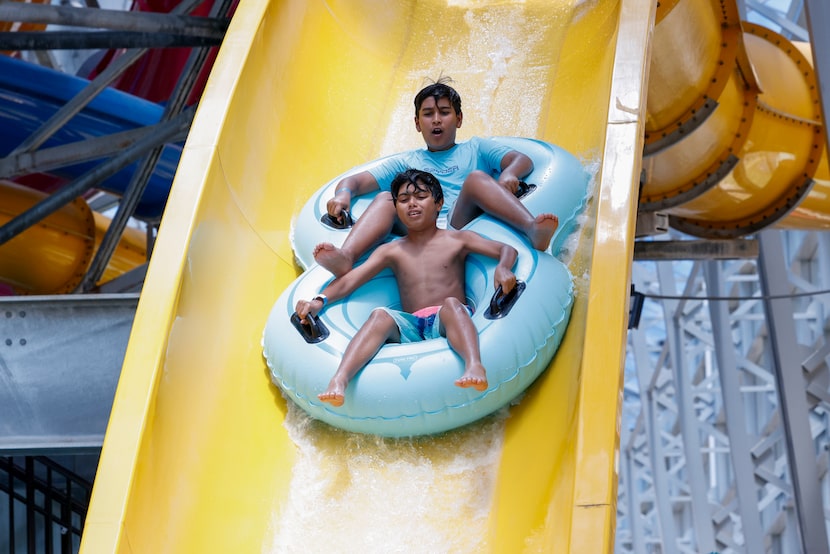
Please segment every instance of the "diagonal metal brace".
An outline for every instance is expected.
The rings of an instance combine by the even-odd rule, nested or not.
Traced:
[[[12,219],[0,228],[0,245],[4,244],[33,225],[44,219],[78,196],[137,160],[155,148],[168,142],[190,127],[195,109],[189,109],[169,121],[155,125],[156,132],[143,138],[127,149],[78,178],[26,211]]]

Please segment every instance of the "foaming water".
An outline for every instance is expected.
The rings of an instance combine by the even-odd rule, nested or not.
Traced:
[[[421,15],[425,21],[441,20],[442,28],[437,31],[428,26],[422,30],[423,35],[412,41],[412,48],[417,48],[419,62],[410,66],[404,87],[394,90],[398,97],[382,143],[381,154],[388,154],[424,146],[421,137],[413,130],[413,98],[420,88],[441,77],[449,77],[462,98],[464,124],[457,141],[462,142],[473,136],[536,136],[547,91],[547,77],[554,59],[539,54],[556,48],[550,41],[558,41],[570,15],[568,2],[561,7],[547,8],[543,19],[523,2],[492,3],[479,0],[449,0],[446,6],[425,4],[424,11],[437,10],[434,14]]]
[[[578,250],[580,241],[587,228],[594,225],[594,215],[591,206],[593,202],[598,180],[599,170],[601,166],[599,156],[594,155],[587,158],[582,158],[580,161],[585,170],[590,175],[586,190],[585,205],[582,210],[576,218],[574,227],[568,237],[560,247],[557,257],[561,261],[566,265],[572,266],[576,254]]]
[[[310,418],[290,402],[285,425],[298,450],[285,508],[273,522],[274,542],[263,552],[276,553],[347,552],[376,553],[395,553],[487,552],[487,524],[497,477],[507,413],[506,409],[479,422],[440,436],[405,439],[391,439],[343,432]]]

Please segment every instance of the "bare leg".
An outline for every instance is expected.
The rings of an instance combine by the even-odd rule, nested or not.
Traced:
[[[396,214],[390,192],[381,192],[375,198],[364,213],[354,224],[342,246],[338,248],[330,243],[321,243],[316,246],[313,252],[314,259],[320,265],[333,273],[335,277],[340,277],[351,269],[357,259],[386,236],[391,230],[396,218]]]
[[[558,217],[549,213],[544,213],[534,217],[518,199],[489,175],[481,171],[474,171],[466,179],[452,213],[452,226],[459,229],[468,223],[482,211],[499,218],[524,233],[530,241],[534,249],[546,251],[558,225]]]
[[[449,345],[463,358],[465,365],[464,374],[454,382],[459,387],[471,387],[481,391],[486,390],[488,386],[485,369],[480,358],[478,332],[471,319],[466,307],[458,300],[454,298],[449,298],[443,303],[440,314],[441,322],[445,330]]]
[[[367,321],[357,332],[347,347],[337,370],[330,381],[327,389],[317,397],[322,401],[339,407],[344,404],[346,387],[355,374],[371,360],[383,344],[388,341],[399,341],[400,337],[398,327],[390,315],[382,310],[374,310]]]

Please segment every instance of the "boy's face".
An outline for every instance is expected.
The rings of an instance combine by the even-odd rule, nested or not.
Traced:
[[[457,114],[448,98],[441,98],[436,102],[435,97],[427,97],[423,102],[415,118],[416,129],[421,133],[430,151],[442,151],[451,148],[455,143],[457,129],[461,127],[463,114]]]
[[[403,224],[409,229],[416,229],[435,225],[443,202],[436,202],[430,190],[423,184],[419,182],[417,186],[410,183],[405,184],[399,189],[395,205],[398,216]]]

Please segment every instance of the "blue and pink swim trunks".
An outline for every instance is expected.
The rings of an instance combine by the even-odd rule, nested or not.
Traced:
[[[413,313],[406,312],[383,307],[375,308],[385,311],[393,318],[399,329],[401,343],[409,343],[442,337],[440,321],[440,306],[431,306],[418,310]],[[471,308],[465,305],[465,306],[472,317],[473,312]]]

